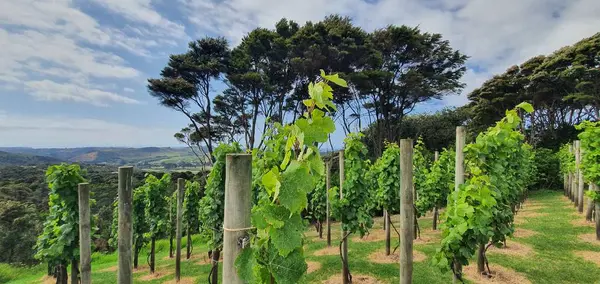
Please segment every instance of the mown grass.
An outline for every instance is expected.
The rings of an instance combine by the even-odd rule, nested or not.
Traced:
[[[515,226],[536,232],[533,236],[515,238],[511,240],[534,249],[532,254],[520,256],[489,252],[488,256],[492,270],[498,265],[516,271],[533,283],[600,283],[600,267],[575,255],[574,251],[591,251],[600,252],[600,244],[587,243],[579,239],[577,235],[594,233],[592,226],[578,226],[571,224],[572,220],[584,218],[558,191],[540,191],[532,193],[523,212],[543,213],[528,217],[519,217],[525,220]],[[372,276],[385,283],[399,283],[399,264],[377,264],[369,261],[369,255],[375,251],[384,249],[384,241],[370,242],[351,242],[349,246],[349,263],[352,273]],[[305,248],[307,260],[321,263],[321,268],[303,278],[303,283],[318,283],[340,273],[341,267],[339,255],[314,256],[314,252],[326,247],[326,242],[317,238],[313,228],[306,232],[307,240]],[[415,244],[415,249],[427,255],[427,259],[414,265],[414,283],[450,283],[452,278],[450,272],[443,273],[429,263],[438,245],[438,242]],[[162,240],[158,242],[157,271],[171,273],[161,278],[143,282],[142,277],[149,275],[145,261],[146,251],[140,253],[140,264],[144,264],[142,269],[135,273],[135,283],[162,283],[174,279],[175,260],[168,258],[168,241]],[[206,255],[207,249],[196,236],[193,240],[194,246],[194,260],[182,260],[182,277],[193,277],[195,283],[206,283],[210,268],[210,264],[198,264]],[[45,266],[41,265],[31,268],[22,268],[0,265],[0,282],[19,283],[40,283],[45,273]],[[116,283],[116,271],[108,271],[117,264],[117,254],[93,254],[93,271],[92,278],[95,283]],[[418,222],[424,234],[431,234],[431,218],[423,218]],[[338,246],[340,237],[339,226],[334,225],[332,233],[333,245]],[[373,233],[381,229],[381,219],[377,218]],[[394,239],[392,245],[396,245],[398,241]]]

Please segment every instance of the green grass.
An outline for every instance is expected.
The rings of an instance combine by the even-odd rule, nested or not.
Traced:
[[[532,194],[529,201],[537,204],[529,209],[525,208],[527,212],[547,213],[528,217],[522,217],[525,221],[515,226],[519,228],[535,231],[535,235],[523,238],[515,238],[509,241],[520,243],[533,249],[533,253],[522,256],[508,255],[492,252],[488,253],[490,264],[493,272],[495,266],[500,265],[518,272],[533,283],[600,283],[600,267],[575,255],[574,251],[589,251],[600,252],[600,241],[596,244],[588,243],[579,239],[577,235],[594,233],[592,226],[575,226],[571,224],[572,220],[585,218],[578,214],[573,206],[557,191],[539,191]],[[362,274],[374,277],[385,283],[399,283],[399,264],[377,264],[369,261],[369,255],[375,251],[384,249],[384,242],[351,242],[349,246],[350,269],[354,275]],[[322,267],[305,277],[302,283],[318,283],[341,271],[339,255],[314,256],[314,252],[326,247],[325,241],[319,240],[312,227],[306,233],[307,240],[305,253],[308,261],[319,262]],[[427,255],[427,259],[414,265],[414,283],[450,283],[452,278],[450,272],[442,273],[430,264],[431,256],[436,252],[437,242],[431,243],[416,243],[414,249]],[[45,272],[45,265],[28,268],[19,268],[0,264],[0,283],[39,283]],[[206,256],[207,249],[196,236],[193,240],[195,259],[190,261],[182,260],[182,277],[193,277],[196,283],[205,283],[209,273],[210,265],[197,263]],[[116,271],[101,271],[115,266],[117,262],[117,254],[94,254],[92,263],[93,271],[92,278],[95,283],[116,283]],[[161,272],[174,273],[175,260],[168,258],[168,241],[162,240],[157,243],[157,271]],[[135,274],[135,283],[161,283],[174,279],[173,274],[149,281],[139,279],[148,274],[145,257],[147,252],[142,251],[140,255],[140,264],[144,264],[143,269]],[[430,231],[423,234],[431,234],[431,218],[425,218],[418,222],[423,231]],[[340,237],[339,226],[335,225],[332,232],[333,244],[337,246]],[[381,218],[377,218],[373,234],[381,233]],[[523,211],[522,216],[529,214]],[[398,216],[392,218],[397,221]],[[394,240],[393,245],[398,243]],[[183,241],[185,247],[185,237]]]

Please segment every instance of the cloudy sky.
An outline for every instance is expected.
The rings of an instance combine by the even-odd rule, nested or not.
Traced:
[[[369,31],[392,24],[419,25],[422,30],[442,34],[453,46],[469,56],[469,69],[462,80],[468,85],[462,95],[450,97],[423,108],[432,109],[461,105],[466,102],[465,94],[493,75],[538,54],[546,54],[600,31],[600,0],[326,0],[219,0],[0,0],[0,146],[61,147],[88,146],[177,146],[172,134],[187,123],[179,114],[158,105],[147,93],[145,86],[146,78],[157,76],[170,54],[184,52],[188,41],[206,36],[223,35],[235,45],[249,31],[257,27],[272,27],[282,16],[302,23],[308,20],[317,21],[332,13],[350,16],[354,22]]]

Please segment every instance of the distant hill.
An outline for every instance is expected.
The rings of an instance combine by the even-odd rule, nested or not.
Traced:
[[[196,169],[202,167],[203,161],[207,161],[207,159],[200,161],[190,149],[182,147],[155,147],[133,148],[111,147],[93,147],[71,148],[37,148],[9,147],[7,148],[0,148],[0,151],[7,153],[24,155],[29,156],[40,156],[56,162],[64,161],[93,164],[120,165],[132,165],[144,169],[170,170],[175,169]],[[10,165],[20,165],[16,159]]]
[[[17,153],[12,153],[0,151],[0,166],[15,165],[32,165],[47,164],[60,163],[62,160],[51,157],[39,156],[27,154]]]

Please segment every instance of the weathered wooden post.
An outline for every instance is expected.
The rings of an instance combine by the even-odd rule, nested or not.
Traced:
[[[578,140],[574,141],[575,165],[575,172],[573,178],[573,185],[574,203],[575,207],[579,207],[579,177],[580,155],[580,142],[581,141]]]
[[[596,201],[595,204],[595,222],[596,234],[596,238],[599,242],[600,240],[600,201]],[[593,190],[596,191],[600,190],[597,184],[593,184]]]
[[[133,205],[132,203],[133,199],[132,178],[133,172],[133,167],[129,166],[125,166],[118,169],[118,284],[133,284],[132,263],[132,246],[133,240],[132,227],[133,217],[132,213]]]
[[[573,182],[573,175],[570,171],[568,174],[568,182],[567,180],[568,186],[568,198],[573,202],[574,202],[573,195],[573,190],[572,186]],[[573,144],[569,144],[569,154],[572,155],[574,154],[574,148]]]
[[[331,185],[330,176],[331,166],[330,161],[326,162],[326,222],[327,232],[326,236],[327,240],[327,246],[330,247],[331,245],[331,232],[330,213],[330,209],[329,192]]]
[[[414,185],[413,178],[413,144],[412,139],[402,139],[400,142],[400,172],[401,176],[400,197],[400,222],[401,229],[400,250],[400,284],[411,284],[413,271],[413,244],[414,226],[415,218],[413,192]]]
[[[79,225],[80,260],[80,265],[81,284],[91,284],[91,225],[89,197],[90,197],[89,190],[89,183],[81,183],[78,185]]]
[[[234,263],[247,241],[248,236],[247,231],[251,229],[251,218],[252,196],[251,184],[252,180],[252,154],[228,154],[226,159],[224,219],[223,266],[223,279],[222,283],[235,284],[243,284],[244,282],[237,274]]]
[[[464,158],[464,152],[465,142],[466,130],[464,126],[458,126],[456,129],[456,142],[455,165],[455,192],[458,192],[465,179]],[[462,264],[455,262],[454,267],[455,273],[459,275],[462,274]],[[456,275],[453,275],[453,282],[458,284],[459,279]]]
[[[347,266],[348,260],[348,240],[344,237],[347,235],[347,231],[343,230],[343,225],[341,222],[340,224],[342,227],[341,231],[342,245],[342,257],[344,261],[342,264],[342,272],[343,284],[348,284],[349,282],[347,278],[349,271]],[[341,200],[343,197],[343,186],[345,178],[344,161],[344,150],[339,150],[339,156],[338,160],[339,164],[339,196]]]
[[[391,253],[391,239],[390,220],[390,216],[387,210],[384,210],[384,228],[386,237],[385,244],[385,251],[386,255],[390,255]]]
[[[177,178],[177,210],[176,221],[177,219],[176,228],[176,273],[175,271],[176,277],[176,282],[179,282],[181,277],[181,245],[182,233],[183,201],[185,186],[185,180],[182,178]]]
[[[579,154],[579,162],[577,166],[578,170],[578,202],[579,200],[578,207],[578,211],[579,213],[583,213],[585,199],[584,201],[584,185],[585,185],[583,177],[583,171],[581,168],[582,159],[583,155],[583,149],[581,149],[581,144],[579,141],[579,148],[578,146]]]
[[[432,227],[433,230],[437,230],[437,222],[439,217],[439,213],[437,205],[434,207],[433,218]],[[434,153],[434,162],[437,162],[439,159],[439,153],[440,152],[436,151]]]
[[[586,212],[586,220],[588,221],[592,221],[594,210],[594,205],[595,207],[594,201],[590,198],[588,198],[588,200]],[[591,183],[588,183],[588,191],[594,191],[594,189],[593,182],[589,182]]]

